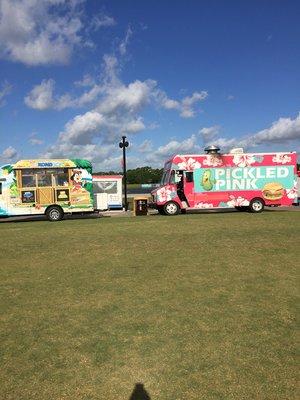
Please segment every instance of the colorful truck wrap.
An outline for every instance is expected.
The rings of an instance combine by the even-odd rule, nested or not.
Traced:
[[[265,206],[289,206],[297,201],[297,156],[295,152],[285,153],[254,153],[248,154],[242,153],[190,155],[176,155],[165,163],[161,186],[152,192],[154,206],[163,214],[177,214],[180,210],[193,209],[236,208],[240,210],[248,208],[253,212],[261,212]]]
[[[21,160],[12,165],[5,165],[0,168],[0,216],[6,216],[46,214],[50,220],[56,220],[61,219],[64,213],[68,213],[93,211],[92,172],[92,166],[89,161],[81,159],[38,159],[34,160]]]

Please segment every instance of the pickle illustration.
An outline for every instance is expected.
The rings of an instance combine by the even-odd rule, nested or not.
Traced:
[[[213,178],[213,173],[210,169],[206,169],[208,170],[205,170],[202,176],[201,185],[202,186],[204,190],[209,191],[213,189],[213,186],[216,181]]]

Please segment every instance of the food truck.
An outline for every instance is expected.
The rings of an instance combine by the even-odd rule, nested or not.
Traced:
[[[34,215],[45,214],[50,221],[57,221],[62,219],[65,213],[90,212],[94,211],[93,204],[92,177],[92,166],[89,161],[81,159],[35,159],[33,160],[21,160],[12,165],[8,164],[0,167],[0,216]]]
[[[244,153],[242,149],[234,149],[227,154],[221,154],[219,147],[211,146],[205,149],[206,154],[198,155],[175,155],[165,163],[160,187],[152,192],[152,205],[162,214],[173,215],[193,209],[205,209],[234,208],[240,211],[247,210],[256,213],[262,212],[265,206],[288,206],[297,202],[297,156],[295,152],[257,153]]]

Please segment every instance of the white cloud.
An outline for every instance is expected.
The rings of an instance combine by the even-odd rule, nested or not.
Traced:
[[[220,128],[220,126],[216,125],[209,127],[204,127],[201,129],[199,131],[203,139],[204,144],[205,143],[209,142],[217,136],[219,132]]]
[[[118,75],[120,71],[119,63],[117,57],[113,55],[109,54],[105,54],[103,57],[103,65],[102,63],[103,70],[102,79],[104,84],[107,86],[107,85],[112,86],[120,85],[120,81],[118,77]]]
[[[196,135],[190,135],[192,136],[182,141],[172,140],[164,146],[160,146],[155,153],[157,155],[166,157],[170,157],[175,154],[177,153],[181,153],[182,154],[192,152],[198,149],[197,140],[197,139]]]
[[[0,153],[0,159],[1,163],[10,163],[14,161],[17,157],[18,153],[16,149],[11,146],[7,147],[9,148],[4,149],[2,153]]]
[[[85,14],[82,9],[82,5],[86,0],[1,0],[0,5],[0,57],[23,63],[30,66],[53,64],[67,64],[69,61],[76,46],[89,46],[93,44],[85,37],[84,21],[85,23]],[[94,25],[101,26],[109,26],[113,24],[113,19],[103,14],[94,20]]]
[[[236,98],[232,95],[228,95],[227,98],[228,101],[234,100]]]
[[[141,81],[137,80],[128,85],[120,84],[119,86],[107,87],[106,92],[106,97],[98,104],[97,109],[101,112],[106,114],[110,114],[121,110],[131,113],[137,112],[143,106],[147,104],[150,100],[150,96],[152,91],[156,84],[156,82],[152,80]]]
[[[137,117],[139,118],[131,120],[123,126],[121,132],[124,133],[128,134],[133,133],[137,133],[144,130],[146,128],[144,123],[141,117]]]
[[[66,124],[64,131],[59,134],[59,139],[65,142],[70,142],[74,144],[83,144],[81,145],[91,144],[96,137],[100,137],[106,142],[110,142],[120,133],[130,134],[140,132],[146,128],[141,116],[136,116],[137,111],[146,104],[149,98],[151,89],[151,83],[136,81],[127,86],[121,85],[118,87],[106,88],[106,92],[103,98],[94,109],[83,114],[78,115]]]
[[[208,95],[209,94],[205,91],[200,91],[202,92],[194,92],[192,96],[188,97],[185,97],[181,102],[181,111],[180,115],[184,118],[190,118],[194,116],[195,115],[195,111],[193,107],[196,102],[203,101]]]
[[[31,91],[25,98],[24,101],[27,106],[34,109],[41,110],[45,110],[53,107],[53,92],[55,84],[54,80],[50,79],[48,80],[43,80],[40,84],[35,86]]]
[[[82,145],[92,144],[92,139],[96,136],[100,136],[101,132],[101,128],[105,127],[105,119],[103,115],[96,111],[89,111],[82,115],[78,115],[70,121],[65,125],[65,130],[59,134],[59,138],[62,142],[67,143]]]
[[[108,27],[116,25],[116,22],[114,18],[102,13],[99,14],[93,17],[90,25],[91,29],[96,30],[97,30],[102,27]]]
[[[127,29],[126,34],[124,40],[122,40],[119,46],[119,51],[121,55],[125,55],[127,52],[127,47],[129,43],[129,41],[133,33],[133,32],[130,26]]]
[[[95,85],[95,79],[89,74],[85,74],[82,79],[74,82],[74,85],[80,87],[90,87]]]
[[[300,112],[295,119],[289,118],[280,118],[276,121],[272,123],[271,127],[260,131],[253,135],[249,137],[244,139],[242,142],[246,144],[246,146],[256,146],[263,143],[267,143],[271,142],[276,143],[284,143],[291,140],[300,140]]]
[[[88,155],[92,156],[94,148],[100,145],[103,147],[110,146],[113,141],[121,134],[134,134],[146,129],[142,116],[138,114],[151,100],[151,94],[157,82],[149,80],[143,82],[138,80],[130,83],[127,85],[121,82],[118,76],[119,70],[118,60],[114,56],[104,55],[103,73],[100,82],[91,87],[90,91],[78,97],[77,99],[67,95],[61,96],[55,96],[53,93],[53,81],[46,81],[34,88],[25,99],[26,105],[39,109],[52,108],[61,109],[68,106],[82,105],[95,99],[96,104],[91,110],[82,114],[79,114],[69,121],[59,135],[57,143],[47,149],[46,153],[55,155],[63,149],[66,149],[67,143],[73,146],[81,146],[84,153],[88,148]],[[88,83],[91,81],[89,77],[84,83]]]
[[[221,150],[221,152],[225,152],[231,150],[231,149],[236,147],[240,147],[238,140],[234,138],[228,139],[230,138],[216,138],[218,139],[214,139],[212,142],[208,142],[207,145],[214,145],[220,148]]]
[[[170,99],[166,97],[162,102],[162,106],[167,109],[180,109],[180,102],[176,101],[177,100]]]
[[[152,166],[162,166],[164,162],[176,154],[196,154],[202,151],[199,145],[198,146],[197,135],[193,135],[181,141],[176,140],[172,140],[166,144],[157,148],[157,150],[153,150],[151,143],[144,142],[143,144],[142,151],[145,162],[150,164]]]
[[[179,111],[181,117],[186,118],[190,118],[194,117],[196,113],[195,108],[195,104],[206,99],[208,95],[207,91],[195,92],[190,96],[185,97],[181,100],[176,100],[168,98],[168,97],[164,91],[158,89],[155,94],[158,102],[163,108],[171,110],[172,109]]]
[[[79,98],[71,100],[70,105],[66,105],[65,109],[67,106],[80,107],[81,107],[87,104],[89,104],[96,100],[98,96],[101,92],[101,88],[100,86],[95,84],[89,91],[83,93]]]
[[[53,84],[49,89],[46,85],[46,91],[52,95],[47,97],[49,108],[61,109],[94,102],[93,107],[88,111],[77,115],[68,122],[60,133],[57,142],[46,150],[43,156],[52,157],[65,156],[71,153],[89,159],[95,163],[97,168],[111,168],[118,158],[114,156],[119,149],[116,145],[121,134],[129,135],[136,134],[147,129],[155,129],[157,124],[145,124],[141,112],[149,105],[163,104],[170,109],[175,108],[182,114],[194,114],[194,107],[197,102],[203,100],[207,97],[207,92],[195,92],[179,101],[170,99],[159,89],[156,81],[150,79],[142,81],[138,80],[124,84],[120,78],[121,62],[114,54],[106,54],[103,58],[102,71],[97,80],[90,76],[84,76],[82,80],[76,82],[77,88],[90,87],[90,90],[76,97],[67,94],[60,96],[53,93]],[[196,134],[181,142],[174,140],[153,152],[151,142],[145,142],[136,148],[137,154],[142,154],[147,158],[147,162],[161,163],[165,158],[176,152],[188,152],[197,149]],[[40,100],[41,90],[33,90],[28,94],[26,102],[29,106],[41,109]],[[129,154],[131,162],[141,163],[145,161]],[[101,160],[97,157],[102,154]],[[46,102],[42,103],[44,108]]]
[[[108,145],[102,146],[104,145],[88,144],[83,146],[79,144],[74,144],[66,142],[61,142],[49,147],[45,152],[41,154],[42,157],[47,158],[82,158],[87,159],[98,165],[103,163],[104,160],[110,157],[113,152],[116,148],[116,146]]]
[[[144,153],[148,153],[152,151],[153,149],[153,147],[152,142],[148,139],[144,140],[138,147],[138,152],[143,154]]]
[[[64,94],[60,96],[54,95],[55,82],[52,78],[48,80],[44,80],[39,84],[33,87],[33,88],[24,99],[25,104],[29,107],[38,110],[43,111],[48,109],[52,109],[61,110],[66,108],[75,107],[82,107],[96,100],[97,96],[101,91],[101,87],[95,84],[90,90],[85,92],[78,97],[73,97],[69,94]]]
[[[87,145],[74,144],[66,142],[61,142],[49,147],[43,154],[39,155],[44,158],[83,158],[92,161],[94,171],[113,170],[118,171],[122,169],[121,161],[122,157],[122,153],[117,143],[111,144],[85,144]],[[128,156],[127,159],[127,163],[128,167],[135,167],[138,160]]]
[[[268,146],[273,144],[290,145],[300,146],[300,113],[295,119],[289,118],[280,118],[269,127],[251,135],[239,137],[240,138],[217,138],[217,140],[215,135],[208,144],[214,144],[219,146],[223,152],[235,147],[241,147],[245,149],[252,149],[260,145],[264,144]]]
[[[29,137],[29,143],[34,146],[37,145],[42,145],[44,143],[43,140],[39,139],[36,133],[32,133]]]
[[[5,97],[9,95],[10,94],[12,90],[12,86],[9,82],[5,81],[1,84],[0,89],[0,107],[3,107],[6,103]]]

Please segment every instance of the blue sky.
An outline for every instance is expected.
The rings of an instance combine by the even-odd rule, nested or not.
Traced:
[[[0,0],[0,163],[13,162],[21,158],[54,157],[84,157],[90,159],[98,170],[121,169],[118,142],[121,135],[126,134],[131,144],[128,155],[129,167],[144,165],[160,166],[173,153],[201,153],[205,144],[216,143],[224,152],[234,147],[243,147],[248,151],[300,151],[300,46],[299,1],[229,1],[222,0],[198,1],[160,1],[40,0]]]

